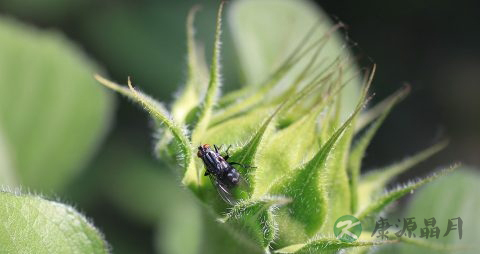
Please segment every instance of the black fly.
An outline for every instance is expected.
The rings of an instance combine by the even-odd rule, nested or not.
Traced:
[[[206,169],[204,176],[209,176],[213,184],[217,190],[219,194],[223,200],[231,205],[235,204],[235,200],[231,194],[231,190],[235,187],[241,182],[244,182],[239,173],[232,165],[240,165],[243,167],[248,167],[238,163],[232,162],[228,162],[229,155],[227,150],[225,156],[220,155],[218,147],[214,144],[214,152],[207,143],[198,147],[197,156],[202,159]]]

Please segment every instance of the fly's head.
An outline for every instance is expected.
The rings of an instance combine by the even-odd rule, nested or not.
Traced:
[[[203,144],[198,147],[197,155],[199,158],[203,158],[207,152],[208,153],[210,150],[210,145],[208,144]]]

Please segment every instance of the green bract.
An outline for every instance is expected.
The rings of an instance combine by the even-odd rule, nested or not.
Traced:
[[[219,7],[211,66],[207,68],[194,37],[193,29],[194,7],[188,18],[188,81],[170,109],[134,88],[129,80],[127,89],[97,75],[99,82],[139,103],[155,120],[158,138],[155,148],[158,155],[162,160],[181,165],[182,182],[212,211],[218,222],[205,234],[206,242],[211,241],[210,253],[216,248],[228,253],[273,252],[284,253],[327,252],[352,247],[367,247],[391,242],[378,242],[365,238],[353,243],[343,243],[332,236],[333,223],[342,215],[351,214],[366,222],[394,201],[435,178],[439,174],[384,192],[386,184],[395,176],[441,149],[445,144],[438,144],[415,156],[385,169],[372,172],[365,176],[360,176],[361,160],[370,141],[389,112],[410,91],[407,86],[366,112],[363,108],[368,101],[368,90],[375,68],[364,73],[358,70],[337,34],[342,24],[332,25],[307,1],[242,0],[232,3],[229,15],[246,83],[242,89],[219,97],[221,87],[220,48],[223,4]],[[253,166],[248,168],[236,167],[250,187],[235,197],[240,201],[229,208],[219,197],[208,178],[203,176],[205,169],[200,159],[195,156],[198,144],[232,144],[231,161]],[[365,228],[371,230],[366,223]]]

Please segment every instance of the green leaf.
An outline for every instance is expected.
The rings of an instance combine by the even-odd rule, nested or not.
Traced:
[[[314,94],[314,90],[328,83],[328,79],[340,68],[340,65],[347,65],[354,67],[345,54],[341,54],[333,59],[328,59],[320,57],[320,53],[324,50],[333,36],[344,24],[337,24],[321,35],[315,33],[319,25],[314,25],[310,31],[306,31],[303,39],[298,44],[293,51],[273,73],[262,83],[256,91],[256,86],[248,86],[227,95],[220,101],[221,107],[227,106],[211,120],[213,126],[227,119],[240,116],[252,108],[258,106],[272,104],[278,104],[288,99],[293,104],[303,105],[307,111],[316,104],[316,100],[308,100],[299,102],[299,98]],[[320,36],[312,42],[309,42],[311,38],[316,36]],[[297,99],[292,99],[291,95],[297,93]],[[279,96],[277,90],[284,90]],[[293,106],[288,104],[285,108],[290,108]],[[300,115],[297,111],[296,114],[291,114],[291,116]],[[236,100],[238,103],[231,103]],[[312,106],[311,101],[314,102]]]
[[[349,119],[352,123],[345,130],[343,135],[338,140],[334,148],[329,156],[331,159],[326,162],[325,169],[325,188],[328,189],[327,198],[329,207],[327,217],[323,227],[323,232],[329,232],[337,218],[346,214],[351,214],[351,193],[347,171],[347,164],[354,130],[355,122],[362,107],[368,101],[366,97],[375,72],[376,66],[374,65],[370,71],[366,72],[364,89],[361,94],[361,98],[356,110]],[[330,112],[331,116],[328,116],[328,122],[322,128],[322,132],[327,129],[328,136],[336,134],[334,132],[337,127],[341,118],[340,110],[342,106],[342,101],[338,98],[331,107],[335,112]],[[340,67],[337,82],[333,85],[336,87],[342,87],[342,70]]]
[[[355,112],[343,123],[320,149],[310,161],[289,173],[291,174],[286,175],[273,184],[269,191],[270,194],[277,195],[282,195],[292,199],[292,202],[285,206],[281,215],[285,220],[280,225],[280,234],[285,230],[281,229],[284,225],[288,227],[287,221],[299,223],[301,228],[306,236],[311,236],[317,232],[322,226],[326,219],[327,211],[328,198],[325,186],[326,183],[320,179],[327,173],[325,166],[329,157],[332,153],[340,138],[349,127],[356,116],[360,111],[364,102],[362,97]],[[282,240],[292,242],[297,239],[286,239],[281,236]],[[292,222],[288,224],[296,224]],[[284,232],[288,232],[287,228]],[[364,94],[366,94],[366,88]]]
[[[219,7],[217,15],[215,37],[213,53],[212,59],[212,63],[210,69],[210,78],[209,83],[205,97],[202,104],[201,104],[199,113],[198,120],[192,134],[192,142],[196,143],[200,141],[206,131],[211,119],[213,108],[217,102],[219,94],[221,84],[220,63],[220,54],[222,26],[222,17],[223,7],[225,2],[222,1]]]
[[[332,104],[348,83],[342,83],[342,68],[340,63],[338,58],[335,62],[324,68],[315,67],[321,70],[314,73],[313,77],[308,77],[306,81],[303,81],[304,72],[300,73],[298,77],[298,82],[303,82],[306,84],[299,90],[297,80],[293,83],[289,89],[285,90],[282,95],[275,99],[274,103],[278,103],[287,101],[284,110],[281,111],[282,119],[281,117],[283,127],[297,120],[302,116],[312,111],[312,108],[316,108],[320,111]],[[312,61],[316,61],[317,55],[313,55]],[[312,66],[306,65],[305,70],[306,71]],[[340,100],[337,100],[337,105],[340,105]],[[321,49],[322,45],[318,48]]]
[[[234,154],[236,150],[251,139],[253,133],[257,131],[261,122],[270,115],[272,109],[259,108],[240,118],[236,118],[226,121],[220,125],[210,128],[200,141],[196,145],[203,143],[222,145],[233,145],[231,150]],[[204,165],[199,158],[194,160],[196,164],[196,168],[188,171],[184,177],[183,182],[196,190],[200,191],[203,187],[207,187],[209,182],[208,177],[200,176],[204,169]],[[213,192],[213,189],[208,190]]]
[[[131,83],[130,79],[128,79],[128,83],[129,89],[123,87],[100,76],[96,75],[95,77],[97,81],[109,88],[122,94],[132,99],[143,107],[151,116],[154,119],[158,126],[163,125],[170,131],[177,142],[180,148],[183,161],[183,167],[186,171],[190,167],[192,160],[192,155],[191,144],[185,133],[186,131],[175,122],[168,114],[163,105],[149,96],[134,89]]]
[[[182,160],[182,164],[185,174],[182,182],[187,186],[199,186],[202,180],[199,175],[192,153],[192,147],[190,141],[186,135],[185,128],[180,127],[168,114],[168,112],[164,109],[163,105],[147,95],[140,92],[134,89],[129,78],[128,83],[129,89],[128,89],[97,75],[95,77],[99,82],[113,90],[118,92],[132,99],[143,106],[143,107],[153,118],[158,126],[165,125],[172,134],[180,150],[178,158]]]
[[[325,176],[326,176],[325,187],[328,191],[328,212],[327,219],[323,227],[323,231],[330,232],[336,219],[343,215],[351,213],[351,202],[349,180],[347,173],[346,166],[348,158],[350,146],[353,134],[353,126],[347,128],[342,136],[338,140],[334,148],[329,155],[330,160],[327,161]]]
[[[407,86],[402,89],[398,91],[387,99],[386,98],[387,103],[382,114],[378,118],[360,138],[355,143],[349,156],[348,163],[348,170],[350,183],[351,197],[351,210],[355,213],[357,209],[358,197],[358,180],[361,170],[361,166],[364,155],[367,148],[374,136],[393,107],[402,99],[409,93],[410,87]],[[364,195],[366,193],[361,193]]]
[[[367,247],[371,247],[390,243],[394,243],[396,241],[357,241],[349,243],[348,242],[344,242],[334,238],[320,238],[320,239],[309,241],[308,243],[291,245],[275,251],[275,253],[335,253],[338,251],[350,248]]]
[[[16,194],[3,191],[0,194],[0,250],[5,253],[109,253],[109,248],[103,237],[86,218],[69,206],[30,195]]]
[[[399,162],[389,166],[383,169],[374,170],[369,172],[365,175],[361,177],[358,187],[358,193],[362,193],[358,197],[359,208],[364,208],[372,199],[375,195],[383,191],[386,185],[395,177],[421,162],[432,156],[440,151],[445,148],[448,143],[447,141],[443,141],[428,148],[411,157],[409,157]]]
[[[274,240],[276,236],[278,227],[274,218],[274,211],[280,206],[288,203],[291,200],[279,197],[265,197],[260,199],[241,202],[232,207],[225,217],[221,218],[221,222],[228,224],[226,225],[241,231],[240,233],[244,234],[252,241],[258,244],[268,251],[270,245]]]
[[[437,225],[441,230],[439,239],[433,238],[423,239],[424,246],[419,246],[419,244],[410,242],[412,239],[403,239],[407,244],[400,245],[397,249],[398,253],[410,253],[414,254],[419,253],[431,254],[436,253],[460,253],[471,254],[478,253],[478,240],[480,236],[480,222],[478,219],[478,212],[480,208],[480,200],[478,197],[478,184],[480,181],[480,175],[477,168],[463,167],[448,176],[440,179],[418,190],[408,205],[407,209],[403,214],[407,217],[415,217],[419,228],[425,227],[423,220],[435,217]],[[451,231],[448,236],[443,237],[447,229],[448,219],[460,217],[463,221],[463,235],[461,240],[459,239],[458,230]]]
[[[259,149],[262,143],[268,135],[266,135],[267,130],[271,125],[272,121],[278,113],[282,108],[284,104],[282,104],[269,116],[264,122],[256,132],[250,139],[245,146],[238,150],[232,155],[231,160],[232,161],[239,163],[245,166],[250,166],[247,168],[239,168],[240,173],[245,176],[248,182],[252,185],[255,184],[250,180],[254,180],[250,177],[255,174],[256,168],[255,159],[257,155]]]
[[[318,54],[323,47],[322,40],[326,42],[336,28],[321,37],[318,41],[307,47],[307,40],[311,37],[312,33],[307,33],[305,37],[293,52],[275,72],[262,84],[258,90],[251,86],[244,87],[244,88],[233,92],[225,96],[220,103],[223,106],[231,104],[223,109],[220,113],[214,116],[211,125],[215,125],[231,118],[240,116],[252,108],[264,104],[276,104],[290,98],[289,96],[296,91],[298,85],[306,80],[310,69],[313,67],[315,62],[318,61]],[[275,86],[278,85],[288,74],[296,76],[296,80],[289,84],[289,88],[282,95],[276,96],[271,96]],[[330,68],[317,68],[321,71],[301,90],[305,91],[309,88],[317,86],[320,82],[325,80],[330,74],[326,71]],[[294,67],[309,53],[316,49],[311,57],[310,55],[310,60],[303,70],[295,70]],[[296,103],[298,100],[291,100],[291,103]],[[277,98],[274,100],[267,98],[272,97]],[[232,101],[239,101],[233,104]],[[300,72],[297,76],[296,72]]]
[[[208,72],[203,53],[200,47],[195,40],[194,22],[195,14],[201,8],[198,6],[194,6],[190,11],[187,20],[187,62],[188,78],[185,86],[178,97],[172,105],[172,115],[178,123],[184,123],[189,112],[200,104],[201,95],[203,95],[208,83]]]
[[[403,186],[399,186],[395,189],[388,192],[379,197],[374,200],[368,205],[357,213],[355,217],[362,220],[369,216],[373,216],[383,210],[387,206],[391,203],[399,199],[405,195],[412,192],[416,189],[426,184],[435,180],[440,177],[445,175],[453,171],[459,167],[459,165],[452,165],[449,169],[443,170],[430,176],[414,182],[409,183]]]
[[[48,192],[60,191],[82,170],[102,140],[109,123],[112,109],[112,97],[92,79],[92,73],[99,71],[98,67],[91,61],[74,45],[56,32],[38,30],[5,18],[0,18],[0,127],[7,145],[12,169],[18,184],[37,190]]]
[[[202,143],[205,143],[230,146],[228,145],[233,144],[230,150],[232,158],[228,161],[233,161],[250,167],[245,168],[240,166],[237,169],[245,179],[247,183],[247,187],[233,193],[236,198],[241,199],[249,198],[255,184],[251,176],[255,174],[254,160],[257,154],[257,151],[261,145],[262,140],[266,138],[269,127],[281,107],[278,107],[276,111],[271,114],[271,109],[260,108],[251,112],[247,115],[241,118],[235,118],[209,129],[207,133],[202,140]],[[201,173],[197,176],[200,180],[193,190],[203,199],[206,199],[207,193],[213,194],[219,196],[209,182],[208,177],[204,177]],[[198,172],[204,172],[204,166],[200,159],[195,160]],[[244,143],[246,145],[237,145]],[[262,125],[258,126],[262,121]]]
[[[289,126],[275,133],[269,138],[256,162],[258,169],[256,170],[255,181],[256,183],[255,188],[254,197],[259,197],[265,194],[271,183],[275,181],[280,177],[290,171],[298,167],[302,162],[310,160],[313,157],[315,149],[320,145],[316,141],[316,128],[317,124],[315,120],[318,116],[319,110],[313,110],[311,112]],[[288,144],[288,149],[284,146]]]
[[[171,106],[172,118],[179,124],[184,124],[189,125],[194,121],[199,109],[200,104],[208,85],[208,71],[205,59],[203,48],[195,41],[194,20],[196,13],[200,10],[200,6],[196,5],[190,11],[187,18],[187,24],[186,28],[187,32],[187,68],[188,72],[187,79],[185,86],[180,90],[179,94]],[[177,150],[172,144],[172,135],[170,131],[163,131],[163,129],[158,129],[156,134],[158,140],[155,146],[156,153],[162,158],[169,159],[174,158]],[[173,150],[173,153],[167,153]]]
[[[315,41],[323,36],[333,27],[327,16],[316,6],[309,1],[271,0],[244,0],[233,2],[229,15],[232,33],[239,57],[246,84],[254,86],[264,85],[264,81],[279,67],[304,37],[307,28],[317,24],[310,38]],[[358,97],[361,80],[357,79],[342,92],[343,115],[345,120],[354,108]],[[335,35],[330,38],[318,58],[326,61],[335,60],[338,56],[346,53],[343,49],[344,44],[339,36]],[[301,60],[282,82],[289,85],[308,64],[310,57],[316,53],[312,51]],[[349,72],[356,72],[355,66]],[[347,73],[346,77],[351,75]]]

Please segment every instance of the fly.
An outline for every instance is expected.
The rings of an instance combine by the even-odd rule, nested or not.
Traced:
[[[228,147],[226,151],[226,155],[222,156],[219,152],[218,146],[214,145],[214,150],[211,149],[209,144],[204,144],[198,147],[197,156],[202,159],[206,169],[204,176],[209,176],[212,183],[215,187],[221,198],[230,205],[234,205],[236,202],[232,195],[231,190],[236,187],[241,183],[245,182],[242,178],[240,174],[232,165],[239,165],[243,167],[249,167],[247,166],[233,162],[228,162],[229,157],[228,151],[231,146]]]

